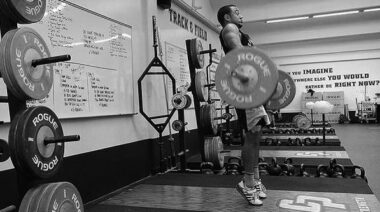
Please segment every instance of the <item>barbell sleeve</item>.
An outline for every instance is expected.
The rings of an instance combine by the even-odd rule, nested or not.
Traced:
[[[71,56],[69,55],[59,55],[61,56],[57,56],[51,57],[38,59],[32,60],[31,64],[33,68],[39,65],[49,64],[54,63],[67,61],[71,60]]]
[[[68,142],[78,141],[80,140],[80,136],[78,135],[70,135],[68,136],[64,136],[56,138],[57,137],[47,137],[44,139],[44,143],[45,145],[53,143],[57,143]]]
[[[248,77],[241,74],[235,71],[232,71],[231,74],[232,76],[238,78],[242,83],[246,83],[250,80],[249,79]]]
[[[204,87],[215,87],[215,83],[212,83],[204,85]]]
[[[233,117],[232,113],[231,115],[223,115],[219,117],[214,118],[214,120],[221,120],[219,119],[227,120],[231,119]]]
[[[182,100],[178,98],[179,99],[175,99],[173,100],[176,104],[180,104],[182,101]]]
[[[184,154],[189,152],[189,149],[184,150],[186,151],[182,151],[178,152],[177,156],[181,156],[184,155]]]
[[[218,51],[216,49],[213,49],[209,50],[204,50],[199,52],[199,54],[203,54],[212,53]]]
[[[6,96],[0,96],[0,102],[3,103],[7,103],[8,101],[8,97]]]

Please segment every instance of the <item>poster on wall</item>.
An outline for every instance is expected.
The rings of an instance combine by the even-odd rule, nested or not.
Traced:
[[[380,93],[380,74],[379,70],[380,64],[380,59],[373,59],[369,60],[363,60],[341,61],[321,63],[286,65],[281,66],[280,69],[285,71],[291,75],[297,87],[297,94],[293,101],[288,107],[296,111],[300,111],[301,94],[308,91],[307,90],[312,89],[316,92],[336,92],[340,91],[344,93],[344,104],[348,105],[349,110],[357,111],[357,106],[356,101],[360,102],[365,100],[376,101],[376,93]]]

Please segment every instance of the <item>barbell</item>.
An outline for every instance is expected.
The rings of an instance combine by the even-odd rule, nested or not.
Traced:
[[[221,60],[217,68],[215,76],[215,85],[221,99],[229,104],[241,109],[246,109],[260,106],[265,104],[275,92],[278,84],[279,77],[279,73],[277,68],[273,61],[263,52],[257,48],[247,47],[243,47],[231,51],[224,57]]]
[[[208,84],[206,74],[202,71],[198,71],[195,76],[195,92],[200,102],[207,101],[208,95],[208,88],[216,86],[217,91],[222,99],[229,104],[241,109],[251,108],[266,104],[267,109],[272,110],[279,110],[289,105],[294,98],[296,90],[296,86],[290,75],[283,71],[279,70],[271,59],[263,52],[256,48],[246,47],[233,50],[224,56],[217,67],[215,78],[215,83]],[[190,41],[190,57],[196,68],[202,68],[204,63],[204,59],[202,43],[197,38]]]

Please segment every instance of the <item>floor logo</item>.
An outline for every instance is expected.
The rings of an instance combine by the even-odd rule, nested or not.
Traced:
[[[369,212],[371,211],[367,204],[366,200],[364,199],[366,198],[356,197],[355,196],[355,200],[357,204],[357,205],[359,208],[360,212]]]
[[[311,157],[332,157],[333,155],[334,154],[324,152],[320,151],[322,152],[298,152],[295,154],[296,156]]]
[[[318,212],[325,211],[322,209],[326,207],[330,208],[334,208],[337,209],[346,210],[346,205],[344,204],[333,203],[331,199],[323,197],[308,196],[304,195],[300,195],[294,200],[284,199],[280,200],[279,205],[280,208],[289,209],[298,211],[313,212]]]

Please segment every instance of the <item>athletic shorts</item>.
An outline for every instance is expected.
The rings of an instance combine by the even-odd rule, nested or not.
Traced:
[[[265,110],[264,106],[260,106],[256,108],[246,109],[244,110],[240,109],[236,109],[236,111],[238,118],[238,122],[241,128],[247,130],[245,131],[249,131],[251,130],[256,126],[260,125],[261,126],[265,126],[270,124],[270,121],[268,115]]]

